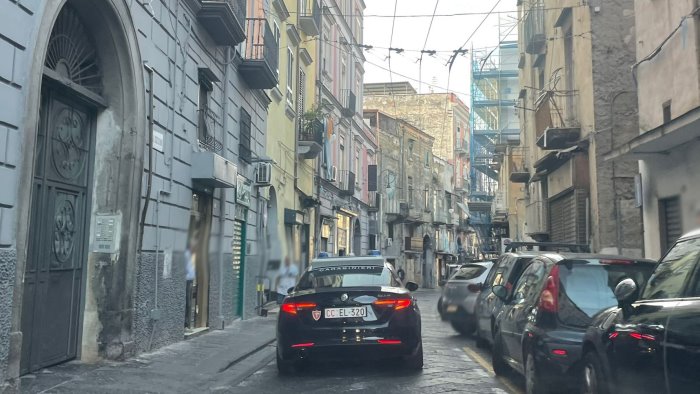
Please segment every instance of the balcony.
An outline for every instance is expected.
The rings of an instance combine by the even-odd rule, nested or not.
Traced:
[[[368,206],[369,204],[368,211],[371,212],[378,212],[380,208],[381,200],[381,196],[378,192],[374,191],[370,191],[369,193],[368,191]]]
[[[355,187],[355,173],[351,171],[347,170],[339,171],[339,187],[341,196],[350,196],[354,195]]]
[[[246,19],[246,0],[188,0],[193,8],[197,10],[197,18],[200,23],[208,32],[214,41],[219,45],[234,46],[244,41],[246,37],[244,27],[244,23]]]
[[[542,150],[555,150],[566,149],[576,145],[580,137],[580,125],[577,114],[578,110],[577,99],[577,94],[575,92],[562,95],[549,95],[544,98],[536,109],[535,118],[536,133],[537,139],[536,143]]]
[[[355,94],[349,89],[341,89],[340,93],[341,110],[343,117],[352,117],[355,115],[357,106],[356,107],[357,101]]]
[[[316,118],[306,118],[302,117],[300,120],[299,130],[298,151],[299,156],[305,159],[313,159],[318,156],[322,149],[324,127],[322,122]]]
[[[539,54],[545,46],[546,42],[545,27],[545,14],[544,5],[540,4],[531,7],[525,17],[523,30],[524,32],[523,43],[525,47],[525,52],[532,54]]]
[[[242,62],[239,67],[239,71],[250,87],[256,89],[269,89],[275,87],[278,83],[278,78],[277,71],[279,59],[278,58],[279,52],[274,35],[266,19],[262,18],[250,18],[246,20],[246,33],[247,37],[244,47],[244,52],[242,55]]]
[[[302,0],[299,12],[299,27],[306,35],[311,37],[320,35],[321,21],[321,9],[318,0]]]

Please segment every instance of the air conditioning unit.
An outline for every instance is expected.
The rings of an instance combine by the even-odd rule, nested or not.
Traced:
[[[391,238],[386,238],[385,243],[385,247],[392,247],[393,245],[393,239]]]
[[[271,184],[272,167],[272,163],[263,162],[259,162],[261,163],[257,163],[256,174],[256,185],[261,186],[266,186]]]
[[[332,182],[336,182],[338,177],[338,170],[336,166],[331,166],[330,175],[328,180]]]

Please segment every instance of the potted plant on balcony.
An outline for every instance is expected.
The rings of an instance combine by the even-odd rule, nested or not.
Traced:
[[[302,114],[301,119],[302,123],[301,126],[301,130],[302,134],[309,138],[320,141],[322,137],[321,135],[323,131],[323,124],[321,120],[323,116],[320,106],[318,106],[313,108]]]

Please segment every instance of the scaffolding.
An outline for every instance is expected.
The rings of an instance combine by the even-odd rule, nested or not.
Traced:
[[[471,187],[469,199],[470,205],[480,206],[493,201],[499,187],[499,174],[501,163],[498,157],[498,151],[509,145],[518,145],[520,133],[517,113],[515,108],[519,93],[518,66],[520,58],[518,47],[516,19],[502,14],[499,18],[499,44],[495,47],[471,50],[470,129],[471,135],[470,152],[471,164],[470,169]],[[482,240],[492,239],[492,225],[490,214],[481,215],[474,225]],[[484,251],[491,248],[487,245],[481,244]],[[484,209],[485,213],[491,209]]]

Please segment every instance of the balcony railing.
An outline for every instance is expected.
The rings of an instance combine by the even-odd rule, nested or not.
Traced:
[[[342,109],[342,113],[344,117],[352,117],[355,115],[357,106],[357,99],[353,91],[349,89],[342,89],[340,93],[340,100]]]
[[[244,27],[244,23],[246,19],[246,0],[187,0],[195,7],[199,7],[197,17],[202,26],[208,31],[214,41],[220,45],[234,46],[243,41],[246,37]]]
[[[239,71],[251,88],[260,89],[267,89],[275,87],[278,82],[278,76],[277,72],[279,59],[279,49],[277,46],[276,40],[267,20],[263,18],[250,18],[246,20],[246,34],[247,38],[245,42],[242,56],[243,60],[239,67]]]
[[[320,34],[321,20],[321,9],[319,4],[319,0],[302,0],[301,4],[301,8],[299,12],[299,26],[304,33],[309,36],[317,36]]]
[[[347,170],[339,171],[339,183],[340,195],[345,196],[353,196],[355,189],[355,173],[351,171]]]
[[[298,147],[299,145],[298,155],[306,159],[312,159],[316,157],[322,149],[324,127],[322,122],[316,118],[307,119],[302,117],[299,122],[299,136]]]
[[[370,191],[369,193],[368,191],[368,199],[369,211],[374,212],[378,211],[380,208],[381,200],[381,196],[378,192],[374,191]]]
[[[524,23],[524,34],[523,41],[525,48],[525,52],[532,54],[540,53],[546,43],[545,28],[545,12],[543,3],[531,7],[528,11],[523,23]]]
[[[550,93],[545,96],[536,108],[535,117],[537,144],[541,149],[564,149],[569,147],[576,143],[580,137],[580,123],[578,119],[578,93],[573,91],[565,93]]]

